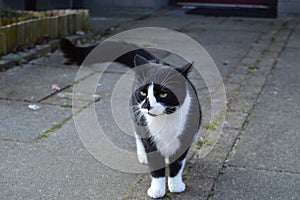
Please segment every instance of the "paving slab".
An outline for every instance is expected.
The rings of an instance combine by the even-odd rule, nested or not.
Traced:
[[[292,93],[287,90],[287,86],[283,87],[279,87],[275,85],[269,84],[267,84],[268,90],[264,92],[263,96],[262,96],[258,99],[258,103],[267,110],[276,112],[277,111],[284,112],[299,113],[300,111],[300,104],[299,106],[300,97],[299,92],[296,91],[300,88],[298,87],[290,87],[289,90],[293,90]],[[272,104],[269,103],[271,100]]]
[[[242,58],[247,54],[247,57],[243,58],[250,61],[243,61],[247,69],[250,65],[254,65],[259,57],[254,57],[260,54],[261,48],[260,51],[255,50],[247,52],[250,47],[254,44],[259,44],[259,38],[267,34],[260,35],[264,32],[267,33],[272,30],[272,21],[264,22],[258,19],[256,20],[246,19],[238,19],[231,18],[223,20],[225,21],[221,24],[225,24],[226,30],[222,30],[220,24],[214,24],[216,28],[208,28],[208,30],[195,34],[194,38],[201,44],[206,48],[217,64],[223,76],[233,68],[232,66],[238,65]],[[265,30],[263,31],[257,31],[258,26],[264,26],[264,28],[259,28],[259,30]],[[191,30],[196,32],[198,29],[192,29]],[[247,30],[243,30],[246,26]],[[228,51],[224,51],[224,49],[228,49]],[[231,24],[230,26],[227,24]]]
[[[246,120],[247,119],[248,113],[244,112],[240,112],[228,111],[230,112],[226,112],[226,115],[224,127],[229,128],[241,130],[243,128],[243,124]]]
[[[241,32],[232,30],[226,30],[222,31],[218,30],[212,30],[210,29],[204,32],[195,34],[194,32],[185,32],[202,45],[212,58],[217,65],[222,75],[224,76],[228,73],[230,69],[237,65],[240,61],[242,57],[246,55],[247,51],[250,47],[252,42],[258,37],[260,32],[250,32],[246,34],[241,34]],[[225,52],[224,49],[229,49]]]
[[[128,103],[131,92],[132,85],[128,82],[122,82],[119,84],[118,80],[122,81],[124,78],[122,73],[103,73],[100,79],[100,73],[96,73],[77,84],[87,84],[87,87],[91,87],[92,82],[96,82],[95,89],[96,87],[96,93],[99,97],[98,101],[91,104],[89,107],[95,110],[97,121],[108,138],[120,148],[135,152],[135,143],[133,131],[131,124],[131,119],[129,115]],[[44,138],[41,142],[50,143],[69,146],[82,147],[82,145],[79,139],[78,134],[73,121],[70,121],[59,130],[50,135],[48,138]],[[86,97],[78,100],[86,101],[82,106],[86,106],[90,98]],[[68,104],[72,106],[72,97],[66,97]],[[128,75],[132,83],[133,81],[133,76]],[[88,94],[91,91],[82,91]],[[74,105],[78,104],[76,100]],[[118,120],[114,119],[118,116]]]
[[[72,107],[73,89],[73,87],[69,87],[65,89],[64,90],[54,94],[47,98],[41,101],[41,103],[44,103],[54,105],[58,105],[62,107]],[[78,98],[77,101],[82,101],[81,105],[87,105],[91,103],[96,100],[96,101],[100,99],[100,96],[94,95],[95,96],[95,100],[92,101],[89,95],[87,94],[83,94],[79,95],[79,94],[75,96]]]
[[[239,130],[231,129],[227,128],[223,128],[223,129],[214,147],[210,153],[205,157],[200,162],[212,161],[216,163],[220,163],[224,164],[224,161],[227,162],[230,156],[231,155],[229,155],[234,143],[240,132]],[[217,169],[221,170],[220,168]]]
[[[100,17],[118,17],[122,18],[123,17],[134,18],[138,18],[142,16],[148,15],[154,12],[153,11],[153,10],[147,8],[143,8],[133,7],[134,8],[126,7],[121,7],[123,8],[117,7],[106,7],[108,6],[101,7],[97,6],[93,8],[96,9],[91,11],[91,16]]]
[[[67,108],[63,108],[59,106],[53,106],[42,104],[36,104],[41,107],[39,110],[30,110],[28,107],[29,103],[0,100],[0,110],[1,114],[0,119],[1,119],[0,134],[1,139],[8,139],[20,141],[25,141],[29,142],[37,138],[42,134],[47,131],[59,124],[66,119],[72,115],[71,110]]]
[[[257,30],[265,31],[269,29],[273,24],[273,20],[267,19],[263,19],[255,18],[257,19],[241,18],[236,18],[212,17],[198,16],[197,23],[190,24],[190,25],[184,28],[191,31],[212,30],[219,30],[220,32],[229,30],[234,31],[249,33],[250,32],[257,32]],[[189,16],[194,16],[192,15],[186,15]]]
[[[258,199],[274,199],[278,200],[283,199],[299,199],[300,190],[298,186],[300,183],[300,174],[283,173],[279,173],[272,171],[255,170],[247,169],[242,169],[230,168],[227,173],[221,176],[217,182],[213,197],[212,199],[217,200],[227,200],[237,199],[241,200]]]
[[[300,126],[298,122],[299,114],[295,113],[276,111],[266,111],[261,108],[257,108],[252,117],[240,141],[239,141],[235,150],[235,154],[230,162],[231,165],[244,167],[259,168],[273,170],[279,170],[293,172],[299,172],[300,160],[298,155],[300,151],[299,145],[300,137],[298,133]]]
[[[112,31],[114,27],[142,18],[149,16],[154,12],[148,9],[138,8],[108,8],[107,6],[103,8],[96,8],[91,10],[90,25],[92,30],[96,32],[96,33],[107,34],[107,32]]]
[[[55,146],[64,148],[85,149],[85,147],[82,143],[78,134],[73,118],[72,117],[69,121],[62,125],[60,129],[57,130],[52,132],[46,137],[41,138],[40,140],[36,141],[39,144],[46,144],[51,146]]]
[[[43,100],[42,102],[56,105],[67,106],[72,106],[72,98],[79,100],[77,101],[82,101],[82,105],[87,105],[102,98],[112,95],[113,91],[117,84],[119,79],[121,79],[125,72],[129,71],[129,68],[124,66],[117,63],[113,63],[105,70],[105,65],[101,64],[93,64],[95,65],[85,67],[78,72],[77,76],[84,77],[83,79],[80,79],[78,83],[75,83],[70,86],[62,91],[58,92]],[[80,86],[81,85],[85,85],[90,88],[85,91],[74,91],[74,87]],[[84,71],[83,75],[81,75],[81,71]],[[85,77],[84,76],[89,73],[91,73]],[[128,87],[132,87],[129,84]],[[92,91],[93,88],[96,91]],[[91,98],[92,95],[95,98]]]
[[[159,15],[149,18],[137,21],[128,26],[127,24],[126,26],[126,30],[130,29],[142,27],[156,27],[167,28],[175,30],[178,30],[183,28],[191,24],[196,22],[197,18],[195,17],[190,17],[186,15],[185,15],[178,17],[171,16],[165,15]],[[120,27],[121,29],[123,28],[121,27]]]
[[[241,32],[259,32],[256,30],[258,30],[262,32],[266,32],[270,30],[270,28],[274,25],[274,21],[273,19],[259,18],[246,18],[230,17],[232,18],[227,18],[227,19],[223,24],[222,22],[221,27],[223,26],[226,29],[235,30]]]
[[[59,92],[58,92],[44,100],[41,102],[57,105],[68,106],[72,106],[72,98],[82,102],[83,104],[87,105],[104,97],[111,96],[116,85],[118,81],[122,76],[122,73],[102,73],[95,71],[94,73],[87,77],[77,83],[72,84],[71,86]],[[83,90],[77,91],[77,87],[84,86],[89,88],[87,90]]]
[[[107,95],[112,95],[113,91],[114,91],[115,87],[123,87],[123,84],[122,86],[118,85],[120,84],[119,81],[123,79],[121,78],[124,77],[124,74],[114,73],[104,73],[100,74],[96,74],[92,75],[95,76],[99,78],[99,80],[96,91],[97,94],[104,95],[109,96]],[[132,87],[133,86],[129,83],[125,82],[124,85],[125,83],[124,87],[128,86],[128,89],[131,89]],[[132,76],[132,81],[133,83],[134,76]]]
[[[259,95],[262,88],[261,87],[263,86],[259,86],[250,84],[246,84],[246,85],[240,88],[240,90],[236,91],[233,96],[233,99],[230,105],[232,110],[237,111],[247,112],[252,109],[253,105],[255,104],[257,100],[257,96]]]
[[[263,94],[258,100],[261,107],[267,110],[278,111],[293,112],[295,113],[300,111],[299,103],[300,99],[299,91],[300,85],[298,79],[299,79],[300,73],[298,69],[299,57],[297,56],[300,52],[300,48],[286,48],[281,54],[273,71],[271,76],[266,84],[266,88],[263,92]]]
[[[236,91],[240,88],[240,84],[238,83],[229,83],[229,82],[225,80],[224,82],[224,86],[226,91],[226,97],[227,101],[228,101],[232,98]]]
[[[99,125],[109,140],[114,144],[120,148],[132,152],[136,151],[135,143],[134,134],[131,124],[131,119],[125,118],[117,118],[122,121],[120,126],[113,115],[111,108],[111,98],[105,98],[94,104],[95,108],[96,115]],[[46,138],[42,138],[39,142],[46,144],[49,144],[61,146],[67,146],[77,148],[85,148],[80,139],[80,134],[84,134],[84,132],[78,132],[74,123],[73,118],[69,122],[64,125],[58,130],[52,133]],[[123,132],[127,130],[129,132]]]
[[[105,166],[91,156],[86,150],[80,149],[56,147],[48,145],[32,144],[27,144],[15,142],[0,141],[1,162],[0,166],[1,172],[1,179],[0,186],[1,199],[7,200],[14,199],[121,199],[126,192],[141,175],[120,172]]]
[[[41,67],[33,65],[25,65],[20,67],[16,67],[0,74],[0,97],[4,99],[8,99],[23,100],[27,101],[36,102],[56,92],[51,88],[53,84],[58,84],[62,88],[66,87],[74,82],[77,71],[78,70],[74,70],[63,68]]]
[[[85,67],[84,68],[74,63],[70,64],[66,64],[64,63],[68,60],[64,57],[62,52],[58,49],[50,54],[49,56],[42,57],[31,61],[30,64],[41,67],[58,68],[62,68],[72,70],[76,72],[76,77],[75,75],[77,81],[83,79],[92,74],[102,69],[99,65],[96,64],[91,66]],[[116,68],[113,63],[110,67],[110,68],[114,69]],[[81,75],[77,74],[80,69],[80,74]]]
[[[135,153],[136,149],[134,135],[134,128],[131,118],[129,114],[129,110],[128,106],[122,106],[129,103],[124,101],[122,96],[118,98],[114,98],[113,103],[111,98],[107,98],[102,101],[97,102],[95,106],[96,107],[96,111],[98,122],[106,136],[114,145],[124,150]],[[116,106],[112,109],[113,104]],[[118,106],[115,105],[119,104]]]
[[[286,48],[281,54],[279,58],[277,59],[277,63],[275,67],[274,76],[272,83],[277,85],[279,86],[297,86],[299,85],[298,81],[297,81],[299,77],[298,66],[299,60],[300,60],[298,56],[300,52],[300,48]],[[289,87],[285,88],[289,89]]]
[[[300,24],[298,24],[295,29],[295,30],[292,34],[287,44],[287,47],[300,48]]]
[[[299,74],[299,70],[296,63],[299,63],[299,57],[295,57],[295,54],[299,53],[299,49],[286,48],[279,57],[278,61],[271,74],[259,98],[258,103],[253,113],[240,141],[239,141],[235,150],[235,154],[229,163],[235,166],[258,168],[281,171],[286,171],[295,173],[299,173],[300,160],[298,155],[300,151],[299,144],[300,138],[298,133],[300,128],[298,121],[300,115],[298,103],[300,99],[299,92],[300,85],[298,81]],[[254,89],[255,96],[258,94]]]
[[[63,67],[63,66],[67,68],[71,68],[71,66],[70,65],[66,65],[64,64],[68,59],[64,57],[62,52],[60,50],[56,50],[49,55],[50,56],[45,56],[31,61],[30,63],[33,64],[43,66],[50,66],[56,67],[58,66]],[[74,67],[78,68],[78,66],[76,65],[72,65],[72,67]]]
[[[110,31],[114,29],[112,28],[115,27],[119,25],[123,24],[134,19],[127,17],[121,17],[123,18],[117,17],[90,17],[90,25],[93,31],[97,33],[101,33],[105,34],[105,33]]]

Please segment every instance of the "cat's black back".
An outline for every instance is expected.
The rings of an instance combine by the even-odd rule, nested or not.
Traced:
[[[76,46],[69,40],[65,38],[61,38],[60,41],[60,47],[64,55],[64,57],[68,58],[67,64],[76,63],[74,64],[81,65],[85,59],[88,55],[97,45],[93,45],[85,47],[80,47]],[[136,46],[125,44],[126,48],[128,48],[128,53],[122,55],[115,60],[114,61],[125,65],[132,68],[134,67],[134,58],[136,55],[140,55],[147,59],[148,60],[150,60],[154,62],[158,62],[160,60],[159,59],[144,49],[136,49]],[[103,45],[112,46],[116,46],[116,48],[122,47],[122,43],[113,42],[109,42],[109,44],[105,44]]]

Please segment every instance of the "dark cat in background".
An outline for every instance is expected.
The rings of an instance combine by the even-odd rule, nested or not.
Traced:
[[[148,164],[151,172],[152,179],[150,188],[148,190],[148,195],[153,198],[158,198],[163,197],[166,193],[166,180],[167,182],[169,191],[177,193],[185,191],[185,185],[182,180],[182,175],[186,160],[186,156],[190,146],[198,135],[201,119],[201,110],[196,91],[194,87],[188,78],[188,74],[193,64],[177,67],[168,65],[144,49],[137,49],[133,46],[133,50],[117,58],[115,61],[135,69],[135,81],[131,98],[131,102],[129,106],[135,126],[135,131],[138,159],[141,163]],[[66,58],[75,63],[81,64],[87,56],[96,46],[84,47],[76,47],[68,39],[62,39],[60,43],[63,52]],[[122,45],[128,45],[130,51],[130,44],[122,43]],[[169,173],[166,175],[166,168]]]

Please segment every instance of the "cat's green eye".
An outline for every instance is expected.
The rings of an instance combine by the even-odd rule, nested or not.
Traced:
[[[165,92],[163,94],[162,92],[159,96],[159,97],[164,98],[166,98],[168,94]]]
[[[147,96],[146,92],[142,91],[140,91],[140,95],[144,97]]]

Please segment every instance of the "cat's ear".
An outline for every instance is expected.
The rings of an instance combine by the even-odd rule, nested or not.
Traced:
[[[191,63],[187,63],[187,64],[180,67],[176,67],[175,69],[184,76],[187,77],[187,76],[190,71],[192,66],[193,66],[193,62]]]
[[[142,56],[138,54],[136,54],[134,58],[134,63],[135,67],[138,66],[143,65],[149,63],[149,61],[145,58]]]

